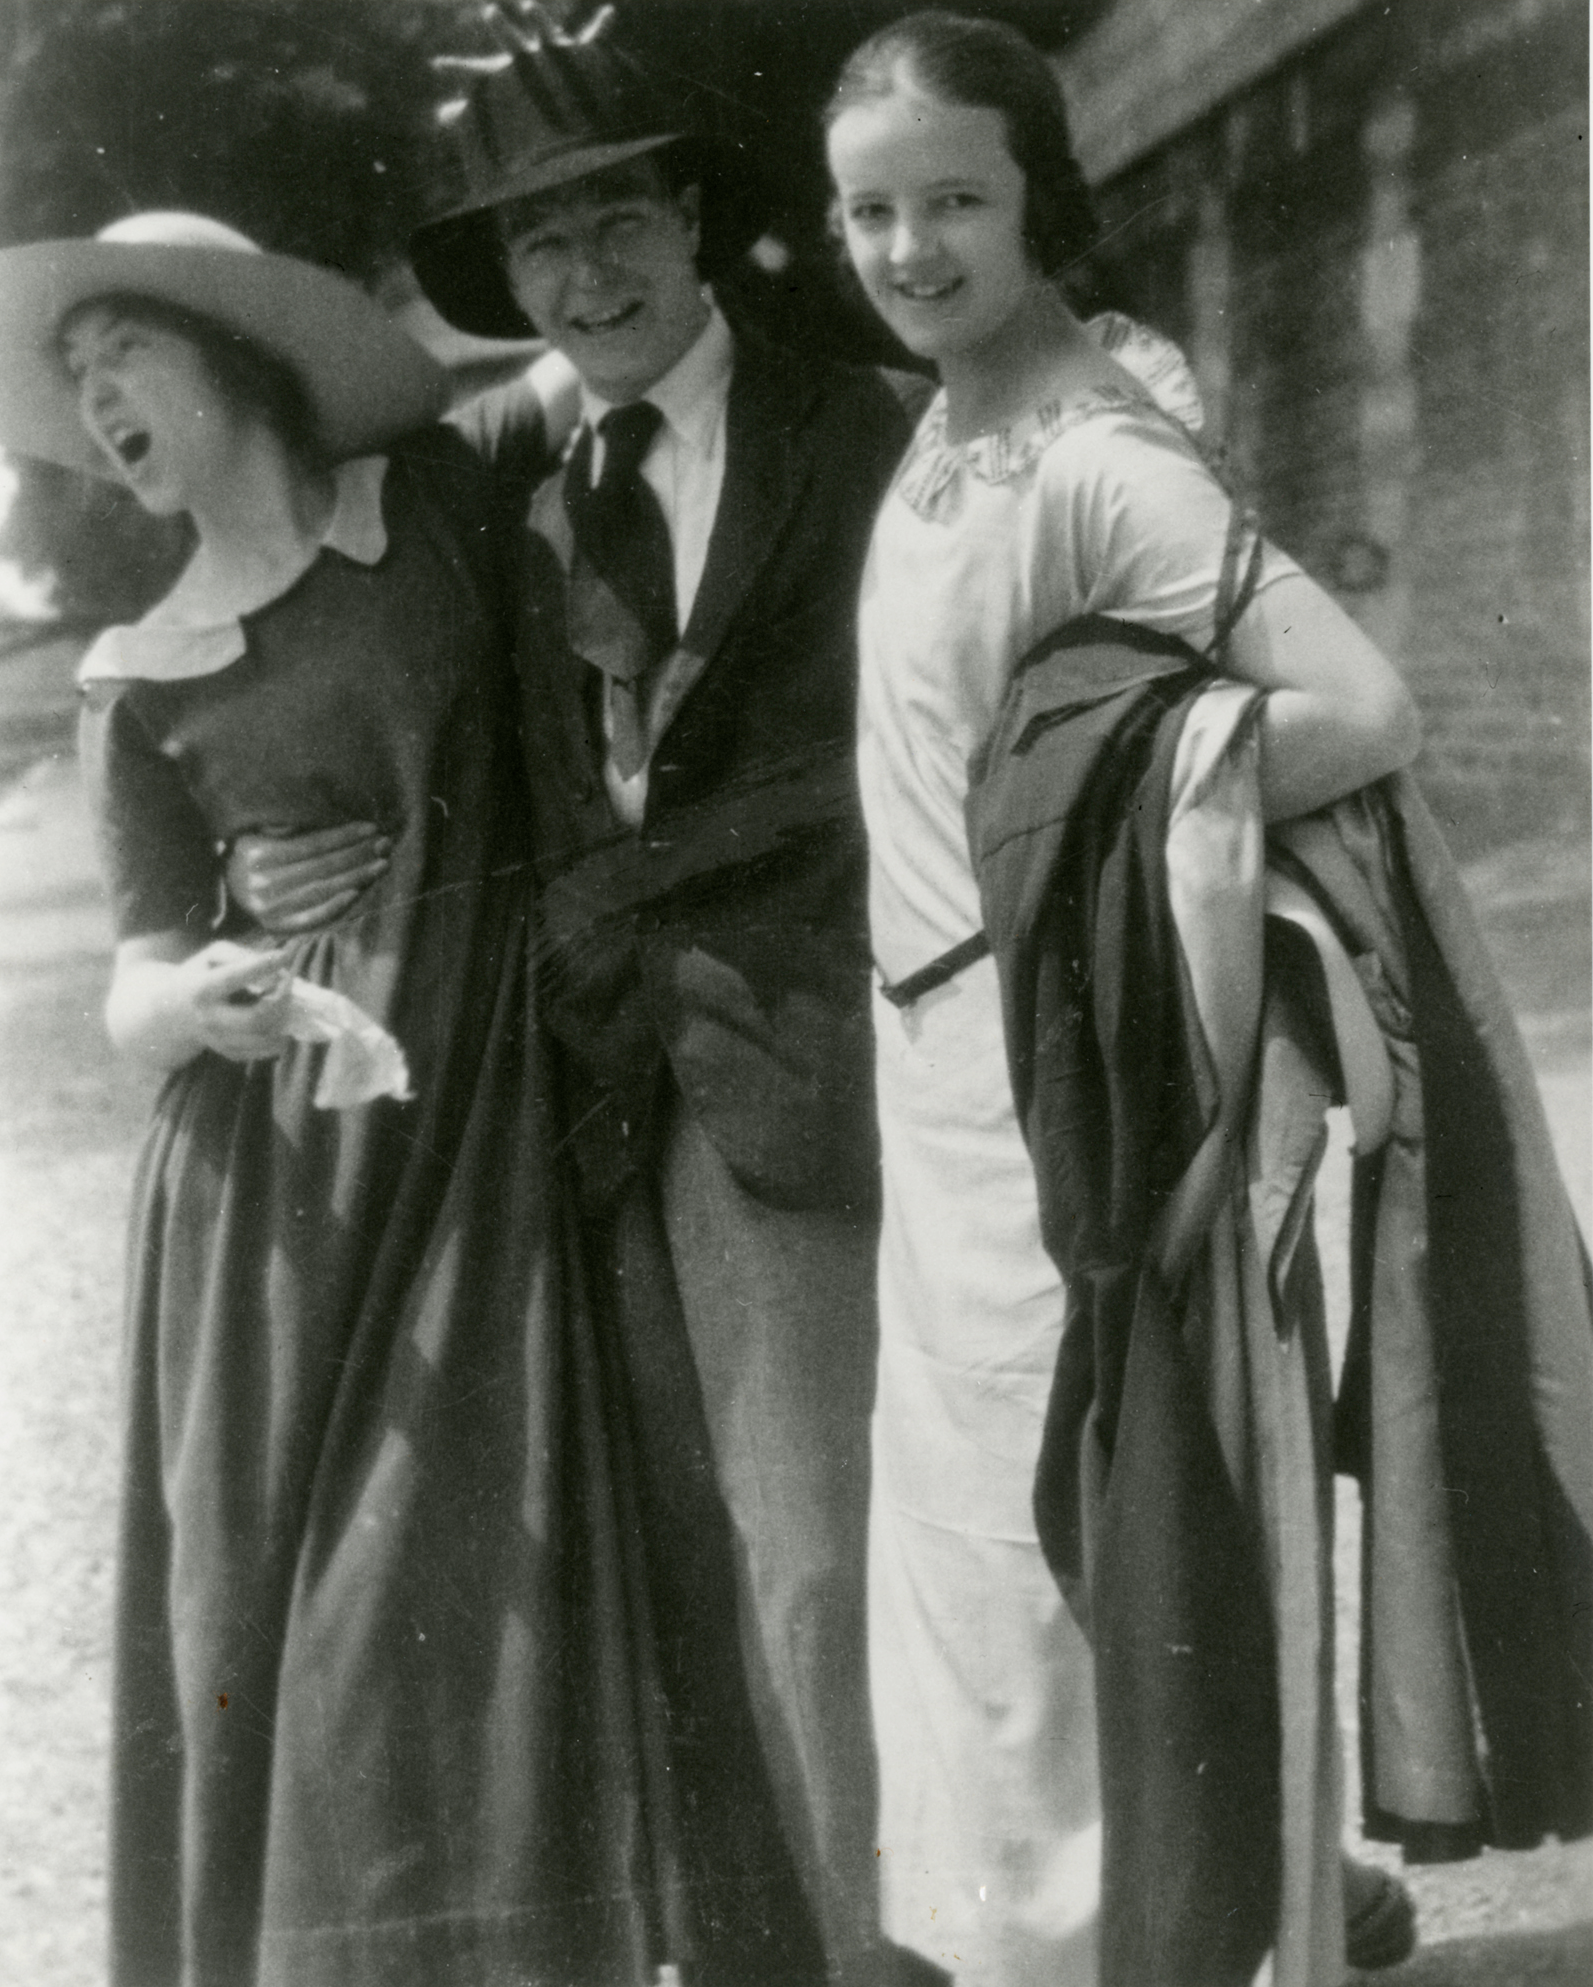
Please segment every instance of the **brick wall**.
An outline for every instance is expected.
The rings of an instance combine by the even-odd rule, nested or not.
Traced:
[[[1429,792],[1463,850],[1534,832],[1586,833],[1589,761],[1587,15],[1579,0],[1403,0],[1362,8],[1104,184],[1100,197],[1147,316],[1187,344],[1211,406],[1273,534],[1312,569],[1404,667],[1423,707],[1428,739],[1421,770]]]

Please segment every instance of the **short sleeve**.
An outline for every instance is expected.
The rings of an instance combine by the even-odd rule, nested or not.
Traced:
[[[80,758],[93,809],[99,852],[118,940],[182,929],[201,939],[208,935],[220,903],[221,864],[214,841],[175,764],[161,752],[134,711],[124,690],[99,686],[86,695],[79,722]]]
[[[1233,501],[1190,443],[1169,423],[1130,411],[1081,424],[1068,451],[1066,501],[1082,610],[1138,623],[1205,649],[1213,639],[1218,591]],[[1265,546],[1258,586],[1265,587],[1300,569],[1274,546]]]

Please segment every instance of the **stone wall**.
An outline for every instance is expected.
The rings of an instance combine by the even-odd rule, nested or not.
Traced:
[[[1589,711],[1587,12],[1578,0],[1402,0],[1359,8],[1104,182],[1100,206],[1147,314],[1190,350],[1214,419],[1272,534],[1315,572],[1406,669],[1427,721],[1422,776],[1456,843],[1469,850],[1522,834],[1587,832]]]

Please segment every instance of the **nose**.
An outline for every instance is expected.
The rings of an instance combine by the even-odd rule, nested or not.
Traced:
[[[89,417],[104,418],[115,406],[118,397],[115,381],[109,373],[95,366],[89,366],[80,377],[78,389],[80,410]]]
[[[583,238],[577,246],[571,270],[572,279],[577,288],[585,291],[602,290],[614,280],[619,270],[620,258],[613,245],[595,234]]]
[[[930,233],[921,217],[905,212],[897,218],[891,231],[889,250],[892,265],[899,268],[908,266],[931,251],[933,244]]]

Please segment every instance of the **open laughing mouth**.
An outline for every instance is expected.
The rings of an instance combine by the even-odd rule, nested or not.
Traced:
[[[149,432],[139,429],[131,429],[107,435],[106,440],[118,459],[125,467],[136,468],[148,455],[153,442]]]

